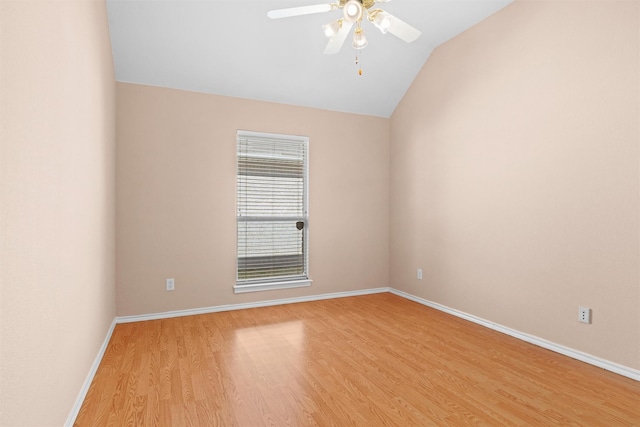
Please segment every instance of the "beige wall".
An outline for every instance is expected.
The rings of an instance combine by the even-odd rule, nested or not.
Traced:
[[[115,315],[115,164],[115,86],[104,1],[2,1],[0,5],[0,46],[1,50],[0,81],[0,268],[0,426],[59,426],[65,422]]]
[[[117,315],[133,315],[388,286],[388,251],[389,121],[385,119],[137,85],[118,83],[117,88]],[[310,273],[313,283],[311,287],[237,295],[232,292],[235,282],[236,230],[235,215],[236,133],[237,129],[310,136]],[[165,292],[165,278],[175,277],[176,291]]]
[[[391,202],[390,285],[409,293],[632,368],[640,368],[639,199],[639,1],[518,1],[435,50],[391,118]],[[593,308],[593,323],[587,326],[576,321],[579,304]],[[416,280],[416,268],[424,268],[424,281]]]

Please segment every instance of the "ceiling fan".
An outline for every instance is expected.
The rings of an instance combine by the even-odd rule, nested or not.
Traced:
[[[368,43],[361,25],[363,19],[367,19],[384,34],[390,33],[408,43],[413,42],[421,35],[421,31],[383,10],[372,7],[377,3],[385,3],[392,0],[340,0],[334,3],[304,6],[268,11],[268,18],[275,19],[318,13],[328,12],[342,8],[344,16],[327,24],[322,27],[329,41],[324,51],[325,54],[335,54],[339,52],[355,24],[356,28],[353,33],[353,47],[358,50],[366,47]]]

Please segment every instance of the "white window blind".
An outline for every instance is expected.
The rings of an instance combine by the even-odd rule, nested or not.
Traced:
[[[308,259],[307,156],[308,138],[238,131],[237,138],[237,279],[236,288],[271,283],[293,282],[308,279]]]

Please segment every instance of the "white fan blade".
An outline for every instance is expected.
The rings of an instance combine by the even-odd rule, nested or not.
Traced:
[[[407,43],[411,43],[421,36],[421,31],[392,15],[388,14],[390,16],[391,22],[389,29],[389,32]]]
[[[330,39],[324,51],[324,54],[334,54],[338,53],[341,49],[354,24],[343,20],[342,26],[338,32]]]
[[[268,11],[267,15],[269,18],[274,19],[284,18],[297,16],[317,13],[328,12],[334,9],[334,6],[331,4],[322,4],[318,5],[313,5],[281,9]]]

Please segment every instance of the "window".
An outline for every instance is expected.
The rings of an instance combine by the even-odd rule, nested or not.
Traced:
[[[237,132],[237,280],[234,289],[236,293],[305,286],[311,285],[308,274],[308,184],[307,180],[308,160],[308,138],[242,131]]]

